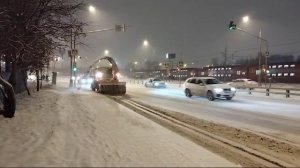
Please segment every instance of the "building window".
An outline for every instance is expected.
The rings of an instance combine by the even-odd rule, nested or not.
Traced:
[[[288,73],[284,73],[284,76],[288,76]]]
[[[221,74],[221,78],[222,77],[225,75]]]
[[[288,65],[284,65],[284,68],[288,68],[290,66]]]
[[[246,72],[242,72],[242,75],[246,75]]]
[[[204,72],[201,72],[201,75],[204,76]]]
[[[221,68],[221,70],[224,70],[224,68]]]
[[[295,64],[290,65],[291,68],[294,68],[295,66]]]
[[[228,74],[229,77],[231,77],[231,74]]]
[[[276,74],[272,74],[272,76],[276,76]]]
[[[284,66],[282,65],[278,65],[278,68],[282,68]]]
[[[273,66],[269,66],[269,69],[273,68],[271,67]]]
[[[237,71],[237,75],[240,75],[241,73],[241,71]]]
[[[216,75],[219,77],[220,77],[220,74]]]
[[[277,75],[278,77],[282,76],[282,73],[278,73]]]
[[[276,68],[276,65],[273,65],[272,68]]]
[[[290,76],[295,76],[295,73],[290,73]]]

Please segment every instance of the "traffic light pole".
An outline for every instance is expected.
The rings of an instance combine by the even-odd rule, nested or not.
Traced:
[[[269,53],[268,45],[268,41],[266,39],[262,38],[261,34],[261,30],[260,28],[259,36],[255,35],[244,30],[238,27],[235,28],[235,29],[247,34],[260,40],[259,55],[259,75],[258,82],[260,87],[262,84],[262,66],[261,62],[262,58],[262,42],[264,41],[266,44],[266,53]],[[267,65],[268,67],[267,60],[267,54],[265,54],[265,64],[266,68],[268,68]],[[266,83],[266,73],[265,75],[265,85]]]
[[[94,33],[108,31],[114,30],[118,32],[123,31],[121,32],[125,32],[126,27],[132,27],[124,24],[122,25],[116,25],[115,28],[109,28],[96,30],[85,32],[87,33],[79,32],[73,32],[72,28],[71,30],[70,41],[71,42],[70,47],[70,80],[69,87],[76,87],[76,78],[77,72],[76,74],[77,69],[76,64],[76,60],[75,58],[77,54],[73,53],[74,50],[76,50],[76,36],[82,35],[86,35],[88,33]]]

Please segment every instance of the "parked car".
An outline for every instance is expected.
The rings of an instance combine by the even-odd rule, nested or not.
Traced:
[[[156,78],[148,78],[148,79],[144,81],[144,86],[146,87],[161,88],[165,88],[167,87],[166,82],[160,79]]]
[[[234,87],[239,88],[244,87],[248,87],[253,88],[258,86],[258,83],[257,82],[250,79],[243,78],[239,79],[231,80],[233,81],[228,83],[228,84]]]
[[[227,84],[223,83],[216,79],[212,77],[191,77],[186,80],[183,86],[184,86],[184,90],[185,94],[187,97],[196,96],[205,96],[209,99],[208,100],[212,101],[216,98],[225,98],[228,100],[230,100],[235,96],[236,90],[235,88]]]

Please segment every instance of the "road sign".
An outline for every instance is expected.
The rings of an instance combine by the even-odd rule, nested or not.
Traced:
[[[165,68],[169,68],[169,62],[165,62],[164,65]]]
[[[179,61],[178,64],[178,65],[181,69],[184,65],[183,61]]]
[[[176,58],[176,54],[174,53],[167,53],[166,55],[166,59],[175,59]]]
[[[72,49],[71,52],[72,56],[77,56],[78,54],[78,50],[76,49]]]

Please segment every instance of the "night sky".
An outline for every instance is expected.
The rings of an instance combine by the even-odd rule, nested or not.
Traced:
[[[229,57],[233,54],[242,57],[248,57],[257,55],[259,44],[258,40],[248,35],[238,31],[232,31],[228,30],[228,24],[230,20],[234,20],[237,24],[237,26],[251,33],[258,35],[261,27],[262,33],[262,37],[269,41],[270,49],[270,54],[289,54],[300,55],[300,0],[88,0],[84,1],[89,5],[93,5],[96,9],[96,13],[90,13],[88,9],[82,12],[81,17],[90,23],[86,30],[104,29],[114,27],[115,24],[124,24],[132,26],[124,32],[120,32],[108,31],[99,33],[89,34],[83,41],[87,46],[79,47],[79,53],[83,58],[79,63],[79,67],[86,67],[98,58],[104,55],[104,50],[107,49],[110,51],[109,55],[115,58],[121,68],[124,68],[128,62],[138,61],[140,66],[146,60],[155,60],[163,63],[166,53],[176,53],[178,59],[183,60],[190,67],[200,67],[211,63],[211,59],[216,57],[223,61],[222,53],[227,46]],[[249,14],[250,19],[248,24],[242,23],[242,17]],[[149,43],[148,47],[143,47],[143,42],[146,38]]]

